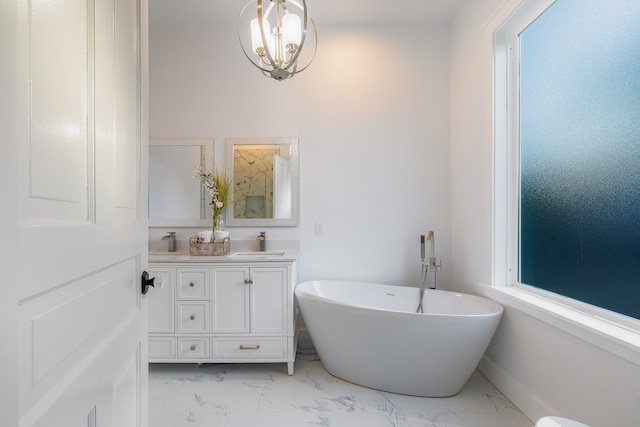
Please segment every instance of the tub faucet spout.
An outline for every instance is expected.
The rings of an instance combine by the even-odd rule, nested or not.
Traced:
[[[427,279],[426,279],[430,289],[436,289],[436,272],[442,270],[441,260],[437,262],[435,255],[435,237],[433,231],[429,230],[427,233],[426,239],[430,242],[430,255],[428,263],[426,266],[425,274],[427,275]],[[428,279],[431,278],[431,280]]]
[[[424,292],[425,288],[436,289],[436,272],[442,269],[441,261],[437,261],[435,255],[435,238],[433,230],[429,230],[426,235],[426,240],[430,242],[430,255],[428,260],[425,259],[425,235],[420,235],[421,249],[422,269],[420,290],[419,297],[419,303],[416,312],[423,313],[423,306]]]
[[[430,241],[430,254],[429,263],[430,265],[435,264],[435,241],[434,232],[430,229],[427,233],[426,237],[427,241]]]

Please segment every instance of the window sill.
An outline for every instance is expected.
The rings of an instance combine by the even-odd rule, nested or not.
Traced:
[[[599,309],[587,312],[527,290],[525,286],[491,286],[483,284],[484,295],[499,303],[517,310],[583,340],[604,350],[640,366],[640,321]],[[615,318],[620,317],[619,323]],[[601,316],[598,311],[602,312]]]

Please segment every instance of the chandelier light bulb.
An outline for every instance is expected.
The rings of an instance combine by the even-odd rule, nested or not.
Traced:
[[[282,18],[283,38],[283,42],[284,46],[288,48],[288,46],[293,45],[293,50],[297,49],[300,44],[302,37],[302,25],[300,17],[294,14],[288,13]]]
[[[258,52],[263,51],[264,53],[264,47],[259,24],[258,18],[254,18],[251,22],[251,31],[252,51],[257,54],[260,55]],[[265,33],[269,34],[271,33],[270,26],[269,22],[263,20],[263,24]]]

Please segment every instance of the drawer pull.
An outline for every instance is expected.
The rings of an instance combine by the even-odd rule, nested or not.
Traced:
[[[195,346],[197,345],[191,345],[190,349],[191,351],[195,351],[197,347]]]
[[[245,279],[244,282],[246,284],[253,284],[253,280],[251,279]]]
[[[245,345],[240,345],[240,350],[256,350],[260,348],[260,345],[253,345],[249,346]]]
[[[197,285],[193,282],[190,282],[189,285],[189,287],[193,287],[192,288],[196,286]]]
[[[193,313],[190,317],[191,320],[195,320],[197,316],[194,314]]]

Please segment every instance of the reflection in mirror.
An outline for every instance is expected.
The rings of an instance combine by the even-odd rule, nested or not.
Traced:
[[[198,180],[194,178],[194,165],[200,165],[205,169],[211,169],[213,165],[213,139],[151,139],[149,146],[149,226],[210,226],[210,213],[205,199],[206,195],[203,187]]]
[[[260,137],[258,138],[227,138],[227,171],[233,179],[233,205],[228,208],[226,224],[230,226],[298,226],[298,139],[294,137]]]

